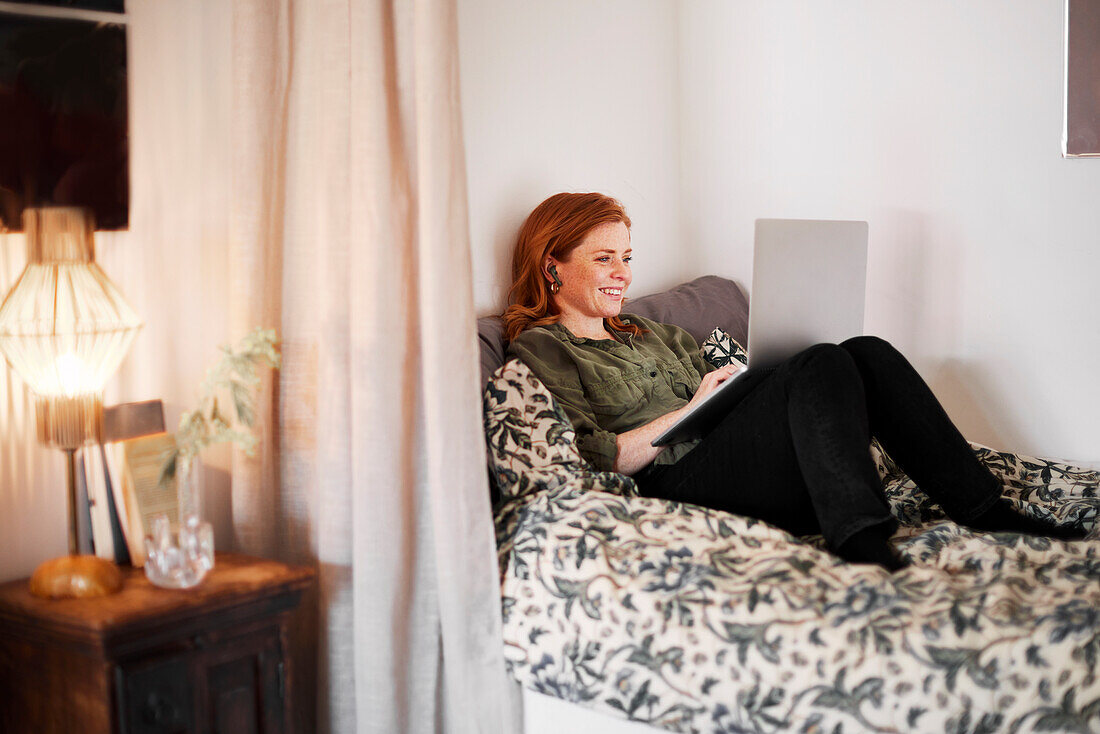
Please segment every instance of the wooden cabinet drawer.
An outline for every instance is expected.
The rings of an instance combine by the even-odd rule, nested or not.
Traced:
[[[188,662],[184,657],[178,656],[164,660],[152,662],[144,662],[120,668],[118,677],[119,709],[123,725],[121,730],[129,734],[190,734],[195,731],[194,699]]]
[[[221,643],[217,647],[198,656],[196,677],[204,680],[205,699],[197,708],[204,713],[211,732],[280,734],[285,731],[286,689],[286,670],[281,639],[276,628],[268,628]]]

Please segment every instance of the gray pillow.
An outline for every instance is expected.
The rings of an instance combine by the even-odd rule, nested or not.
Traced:
[[[623,313],[636,314],[659,322],[674,324],[686,329],[701,345],[715,328],[720,328],[741,344],[747,343],[748,298],[736,282],[718,276],[706,275],[663,292],[629,300],[624,304]],[[482,385],[486,383],[494,371],[504,364],[504,349],[502,321],[498,315],[478,319],[478,328]]]
[[[662,323],[671,323],[687,330],[700,346],[715,328],[720,328],[741,344],[746,344],[749,302],[746,295],[735,281],[707,274],[663,292],[629,300],[623,305],[623,312],[629,314],[633,313]]]
[[[477,324],[480,356],[480,369],[483,387],[487,382],[493,373],[505,363],[504,354],[503,323],[500,316],[478,318]]]

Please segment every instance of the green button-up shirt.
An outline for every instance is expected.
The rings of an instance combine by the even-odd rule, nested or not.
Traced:
[[[634,315],[623,315],[622,319],[648,330],[639,337],[609,329],[617,338],[601,340],[577,337],[559,323],[526,330],[507,346],[507,354],[523,361],[548,388],[565,411],[576,431],[578,447],[582,456],[598,470],[612,471],[617,454],[616,435],[636,428],[685,405],[695,393],[703,375],[714,369],[703,357],[698,345],[689,333],[676,326],[656,322]],[[656,457],[654,464],[672,464],[693,448],[698,440],[670,445]]]

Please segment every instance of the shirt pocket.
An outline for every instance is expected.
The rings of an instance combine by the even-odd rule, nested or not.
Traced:
[[[636,416],[644,411],[649,401],[649,394],[639,380],[624,380],[613,384],[604,384],[587,391],[586,397],[600,427],[615,432],[620,432],[636,426]]]
[[[669,379],[673,393],[683,400],[690,401],[697,390],[701,381],[689,358],[686,365],[683,360],[667,365]]]

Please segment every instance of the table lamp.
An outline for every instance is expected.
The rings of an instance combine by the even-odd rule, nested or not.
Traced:
[[[44,562],[32,576],[31,591],[44,596],[92,596],[113,591],[121,577],[114,563],[92,556],[78,556],[75,450],[87,443],[99,442],[102,437],[102,388],[122,361],[142,324],[137,315],[95,261],[93,237],[94,223],[90,210],[73,207],[28,208],[23,215],[26,244],[26,266],[0,306],[0,351],[35,395],[38,440],[63,450],[67,455],[69,539],[69,556]]]

